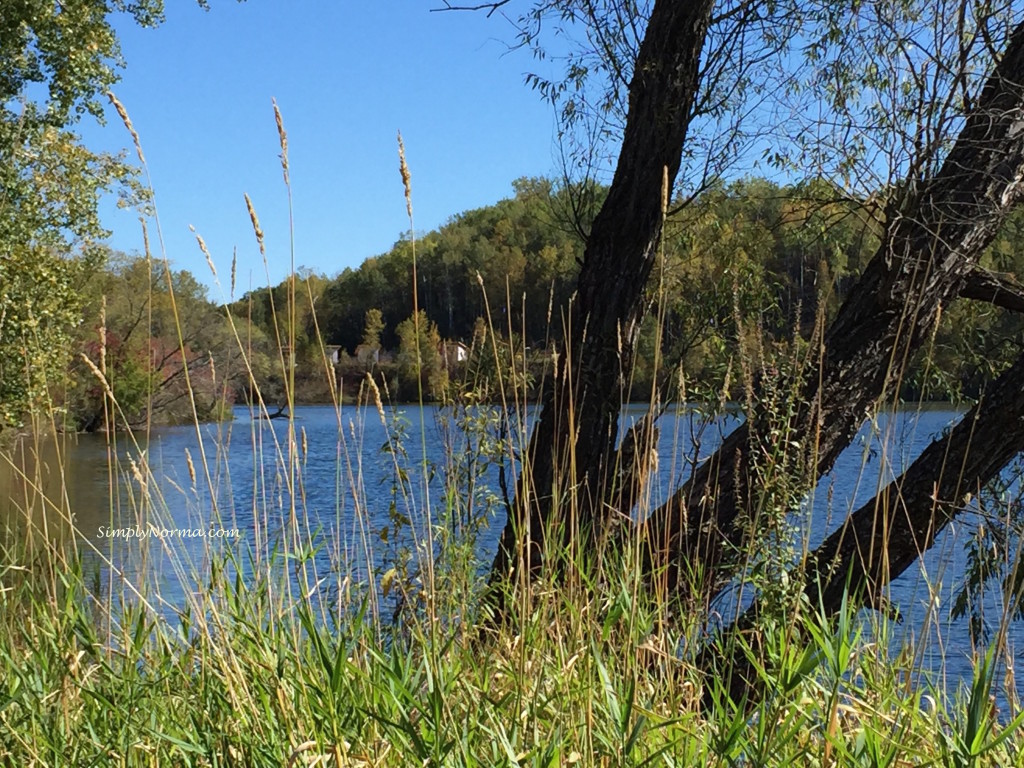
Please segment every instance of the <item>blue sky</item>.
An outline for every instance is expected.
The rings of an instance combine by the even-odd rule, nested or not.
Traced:
[[[238,248],[238,293],[266,283],[266,274],[244,205],[243,192],[251,195],[267,238],[270,280],[278,283],[289,270],[288,210],[271,99],[278,99],[288,135],[295,222],[295,263],[332,275],[390,247],[408,228],[397,157],[396,131],[402,130],[411,171],[416,231],[433,229],[458,212],[494,202],[511,194],[511,182],[520,176],[549,175],[556,171],[553,110],[524,85],[524,75],[539,66],[526,51],[507,52],[515,32],[507,21],[477,13],[431,13],[435,0],[375,0],[359,3],[294,0],[213,1],[209,12],[186,0],[169,0],[165,24],[155,29],[139,29],[126,20],[117,24],[127,65],[116,91],[140,135],[150,174],[168,258],[212,286],[213,280],[188,226],[204,236],[222,277],[223,293],[213,286],[210,297],[219,300],[227,295],[232,250]],[[104,224],[114,231],[109,244],[128,253],[143,249],[137,214],[117,211],[112,201],[104,207]],[[130,146],[130,138],[112,109],[106,127],[79,126],[89,147],[110,150]]]

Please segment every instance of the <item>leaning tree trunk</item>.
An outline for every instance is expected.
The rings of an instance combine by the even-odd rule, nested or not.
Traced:
[[[608,196],[595,220],[586,245],[576,293],[567,317],[566,350],[557,364],[555,379],[545,399],[539,421],[534,429],[512,512],[503,532],[491,574],[492,583],[507,579],[520,561],[531,578],[540,572],[546,551],[561,551],[577,532],[589,530],[606,492],[605,484],[611,476],[618,418],[644,311],[643,292],[654,262],[663,222],[663,193],[677,173],[698,87],[698,70],[713,0],[682,2],[659,0],[654,4],[629,88],[629,109],[618,163]],[[548,531],[561,530],[557,543],[544,541]]]
[[[937,176],[919,183],[887,223],[887,236],[824,337],[816,364],[810,365],[792,427],[810,448],[810,479],[815,480],[828,472],[879,400],[889,396],[911,356],[928,337],[937,322],[942,305],[968,284],[979,257],[1024,191],[1024,25],[1014,30],[1004,55],[991,74]],[[684,587],[683,568],[703,574],[699,590],[712,593],[732,576],[735,561],[726,554],[743,550],[758,488],[752,481],[751,448],[761,426],[755,419],[737,428],[666,504],[651,514],[646,527],[644,567],[648,578],[658,577],[667,594],[679,595]]]
[[[821,610],[826,617],[839,613],[845,599],[850,610],[863,605],[882,606],[885,586],[904,572],[934,544],[939,533],[967,508],[970,497],[991,481],[1024,447],[1024,354],[985,391],[978,404],[962,418],[947,436],[932,443],[902,476],[883,489],[876,498],[857,510],[811,554],[807,562],[805,595],[811,610]],[[758,697],[760,679],[747,655],[735,648],[724,657],[720,648],[708,647],[698,662],[705,670],[723,673],[728,693],[735,703],[745,700],[750,704]],[[763,606],[756,600],[734,627],[739,631],[755,627]]]

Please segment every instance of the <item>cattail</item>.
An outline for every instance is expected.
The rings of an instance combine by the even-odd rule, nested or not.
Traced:
[[[281,149],[281,160],[285,184],[290,184],[288,154],[288,148],[287,135],[283,125],[283,119],[278,105],[276,99],[272,99],[275,118]]]
[[[404,189],[404,193],[406,202],[407,214],[411,222],[412,216],[411,175],[406,161],[403,138],[399,130],[397,138],[398,142],[400,166],[400,172]]]
[[[262,256],[266,257],[264,234],[261,228],[259,220],[250,197],[246,192],[244,196],[247,208],[258,244]]]
[[[108,91],[107,96],[117,112],[126,128],[132,137],[137,154],[141,163],[145,164],[145,160],[139,136],[132,123],[126,109],[116,96],[112,91]]]
[[[217,272],[210,253],[204,240],[201,235],[198,234],[193,226],[189,224],[189,229],[195,236],[199,246],[206,259],[209,268],[214,277],[217,278]]]

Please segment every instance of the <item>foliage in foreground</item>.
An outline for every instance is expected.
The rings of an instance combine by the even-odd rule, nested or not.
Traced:
[[[7,549],[0,572],[0,759],[10,765],[478,765],[482,766],[635,765],[1012,765],[1021,758],[1024,734],[992,697],[1009,695],[996,682],[993,655],[977,661],[974,684],[947,699],[918,671],[912,647],[890,657],[884,629],[844,614],[827,629],[810,612],[756,638],[757,655],[778,665],[762,679],[771,693],[748,714],[733,708],[715,685],[672,652],[672,643],[694,641],[697,628],[680,626],[653,641],[650,629],[666,617],[639,597],[625,570],[603,599],[587,598],[583,589],[550,590],[539,584],[527,601],[516,602],[516,619],[495,636],[452,618],[467,609],[450,598],[465,592],[439,586],[399,628],[381,631],[368,601],[297,594],[272,576],[232,577],[241,564],[228,555],[213,561],[204,587],[185,610],[148,610],[140,599],[105,602],[75,562],[47,556],[15,559]],[[701,710],[702,695],[716,703]]]

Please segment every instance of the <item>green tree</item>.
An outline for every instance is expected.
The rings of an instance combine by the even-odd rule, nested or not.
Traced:
[[[457,214],[439,229],[417,239],[417,268],[419,305],[436,324],[443,338],[470,341],[475,320],[487,313],[488,305],[495,327],[523,335],[530,345],[544,346],[546,339],[561,332],[551,321],[549,308],[569,299],[582,249],[581,239],[560,219],[567,204],[565,191],[545,179],[520,179],[513,183],[515,196],[490,206]],[[343,271],[325,290],[320,316],[327,340],[341,345],[351,352],[362,343],[366,311],[377,307],[387,324],[381,338],[382,348],[394,348],[398,342],[395,321],[412,315],[412,285],[408,282],[412,253],[409,241],[402,239],[388,252],[366,260],[360,267]]]
[[[171,270],[144,257],[110,254],[106,267],[94,273],[82,291],[88,298],[81,330],[74,344],[76,355],[72,360],[71,383],[65,401],[71,427],[83,431],[150,424],[172,424],[219,418],[248,378],[223,310],[208,300],[205,288],[189,272]],[[117,408],[111,403],[95,371],[100,370],[109,384]]]
[[[448,381],[447,372],[444,368],[440,349],[441,337],[436,324],[429,320],[425,312],[421,309],[419,314],[408,318],[399,323],[397,330],[399,341],[398,358],[399,390],[398,395],[400,399],[408,401],[417,401],[421,394],[426,399],[439,399],[443,394]]]
[[[1,0],[0,5],[0,424],[18,424],[27,411],[50,400],[47,391],[66,365],[71,331],[76,324],[79,290],[83,271],[98,259],[97,240],[104,234],[96,213],[99,197],[115,187],[134,200],[138,197],[131,170],[121,158],[89,151],[69,128],[86,113],[101,118],[100,98],[116,80],[121,57],[111,18],[126,13],[143,26],[159,22],[162,5],[159,0],[101,2],[84,0],[55,3],[39,0]]]
[[[77,284],[82,266],[46,251],[25,247],[8,247],[0,257],[0,427],[21,424],[25,413],[34,408],[52,403],[50,388],[60,381],[67,359],[72,330],[79,321]]]
[[[377,308],[370,308],[366,313],[361,348],[361,362],[369,368],[376,360],[381,347],[381,340],[382,334],[386,327],[381,310]]]

